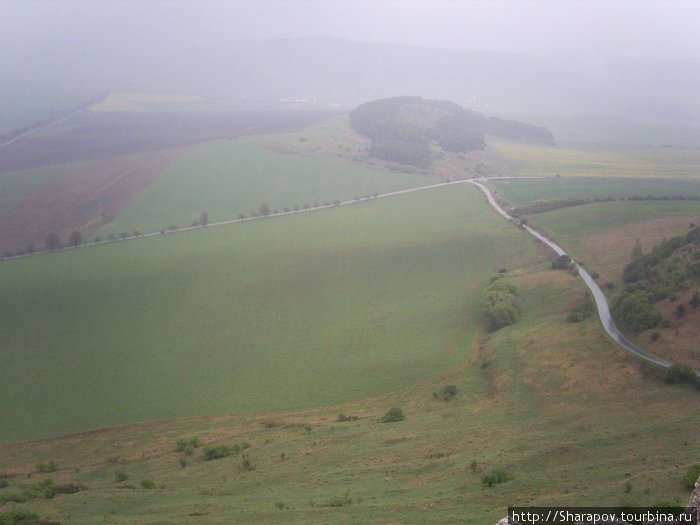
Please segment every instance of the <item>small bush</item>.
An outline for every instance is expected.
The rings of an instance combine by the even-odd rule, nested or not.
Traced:
[[[199,448],[199,439],[196,437],[188,439],[181,438],[176,441],[176,452],[183,452],[188,455],[194,454],[194,449]]]
[[[203,451],[203,456],[206,461],[222,458],[231,455],[236,455],[245,450],[251,446],[247,441],[241,443],[237,443],[231,446],[226,445],[210,446],[205,447]]]
[[[571,262],[571,258],[567,255],[561,255],[551,263],[551,269],[568,269]]]
[[[0,505],[8,502],[21,503],[39,498],[50,499],[60,494],[72,494],[78,492],[84,488],[81,485],[70,483],[63,485],[58,485],[51,479],[47,479],[40,482],[25,487],[19,491],[12,491],[0,493]]]
[[[56,472],[58,469],[57,463],[53,460],[51,460],[47,463],[38,463],[36,466],[36,472],[43,473],[47,473]]]
[[[457,395],[458,391],[456,385],[445,385],[440,393],[434,391],[433,395],[436,399],[440,399],[444,401],[448,401]]]
[[[122,470],[117,470],[119,471],[115,471],[114,476],[116,482],[120,483],[126,481],[129,477],[129,476],[126,472]]]
[[[568,313],[566,318],[568,322],[580,322],[591,317],[595,312],[595,303],[589,300],[588,300],[576,306]]]
[[[140,482],[141,487],[145,489],[154,489],[156,485],[153,479],[142,479]]]
[[[216,459],[218,459],[234,454],[233,448],[227,445],[220,445],[216,446],[208,446],[204,448],[203,452],[203,456],[206,461],[210,461]]]
[[[508,481],[513,478],[509,473],[503,470],[499,469],[483,475],[481,479],[483,485],[490,487],[496,484],[504,483]]]
[[[700,463],[696,463],[688,468],[684,477],[684,483],[687,488],[692,490],[694,488],[695,484],[700,476]]]
[[[250,471],[254,470],[254,466],[249,458],[244,458],[241,463],[241,466],[242,470],[246,471]]]
[[[15,509],[5,512],[0,513],[0,525],[14,525],[19,524],[25,521],[38,520],[39,516],[35,513],[29,511],[25,509],[15,508]]]
[[[402,421],[406,418],[401,408],[393,407],[387,411],[381,419],[381,423],[397,422]]]
[[[695,384],[698,382],[698,378],[693,368],[688,365],[676,363],[667,369],[664,377],[664,381],[669,384],[677,384],[683,382],[687,382],[691,384]]]

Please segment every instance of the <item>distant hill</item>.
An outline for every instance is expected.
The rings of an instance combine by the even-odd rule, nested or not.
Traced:
[[[93,45],[76,53],[69,40],[52,42],[50,47],[26,50],[21,39],[0,47],[0,63],[4,81],[0,86],[0,132],[39,122],[53,112],[79,105],[105,91],[188,95],[205,98],[209,109],[326,109],[346,111],[368,101],[399,95],[418,93],[428,98],[449,100],[489,115],[545,123],[560,141],[605,143],[697,146],[700,142],[699,57],[682,59],[612,57],[588,58],[574,57],[558,58],[485,51],[441,50],[402,45],[359,42],[332,38],[291,38],[287,39],[245,39],[217,42],[163,42],[144,51],[142,42],[125,40],[117,47]]]
[[[425,99],[420,96],[387,98],[363,104],[350,112],[350,122],[356,131],[371,138],[370,156],[415,166],[426,167],[432,162],[431,144],[437,143],[442,150],[450,152],[463,152],[484,149],[486,134],[508,139],[541,144],[552,144],[555,138],[548,130],[520,122],[486,117],[477,112],[466,109],[450,101]]]

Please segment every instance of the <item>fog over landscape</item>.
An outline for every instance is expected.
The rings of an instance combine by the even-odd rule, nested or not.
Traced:
[[[0,525],[287,524],[503,524],[509,508],[639,510],[658,513],[638,519],[575,519],[580,524],[658,525],[700,498],[700,0],[0,0]],[[511,525],[545,522],[520,515]]]
[[[693,1],[443,1],[433,2],[355,1],[143,1],[4,1],[0,3],[0,68],[3,78],[0,129],[24,123],[20,108],[32,105],[37,114],[48,90],[53,91],[52,103],[66,105],[90,95],[99,96],[107,90],[181,93],[205,97],[210,107],[249,108],[309,107],[347,109],[376,98],[400,95],[419,95],[448,100],[494,115],[545,120],[561,138],[594,140],[591,121],[603,122],[611,136],[598,139],[624,142],[623,133],[635,124],[639,133],[626,141],[658,142],[666,132],[671,143],[692,144],[700,117],[700,73],[700,7]],[[572,119],[577,119],[578,133],[572,132]]]

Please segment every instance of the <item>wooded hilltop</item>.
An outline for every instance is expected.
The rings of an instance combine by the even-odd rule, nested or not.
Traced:
[[[365,103],[350,112],[350,122],[356,131],[372,138],[369,156],[420,167],[428,167],[432,162],[436,145],[446,152],[464,152],[485,149],[485,134],[512,140],[542,144],[554,144],[554,137],[547,129],[515,121],[505,120],[493,117],[488,118],[477,112],[468,110],[450,101],[425,99],[417,96],[389,98]]]

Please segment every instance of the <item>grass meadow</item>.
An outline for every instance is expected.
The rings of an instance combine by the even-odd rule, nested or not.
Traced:
[[[662,500],[688,503],[682,475],[700,457],[698,392],[687,385],[665,385],[660,372],[621,349],[605,334],[597,318],[569,324],[565,315],[586,296],[582,279],[550,268],[553,252],[489,208],[477,188],[459,184],[342,207],[2,261],[0,269],[2,352],[0,412],[0,477],[9,483],[0,496],[46,478],[84,485],[80,492],[18,504],[0,503],[0,512],[21,506],[53,521],[76,524],[209,523],[285,524],[496,523],[512,505],[650,505]],[[206,210],[213,221],[255,211],[261,201],[279,209],[427,184],[425,179],[303,156],[258,138],[203,145],[157,181],[138,207],[125,208],[112,232],[160,230],[171,222],[184,227]],[[574,207],[531,216],[530,221],[606,277],[620,271],[638,232],[660,239],[698,217],[698,202],[620,201]],[[482,289],[499,269],[518,284],[522,316],[517,324],[487,333],[478,310]],[[595,190],[561,180],[536,190],[498,182],[501,195],[527,203],[533,199],[592,196]],[[174,451],[177,439],[197,437],[202,447],[248,442],[246,453],[204,462],[199,448],[190,456]],[[380,418],[391,407],[402,407],[406,421],[381,424]],[[509,481],[488,487],[481,478],[494,470],[506,471]],[[625,196],[626,183],[600,180],[606,191]],[[363,146],[349,138],[337,154],[352,155]],[[447,384],[456,387],[456,396],[447,402],[438,395]],[[37,473],[37,463],[58,465],[53,473]],[[275,176],[284,164],[294,183]],[[532,146],[531,160],[551,150]],[[262,174],[251,185],[242,179],[253,172]],[[610,253],[622,256],[597,266]]]
[[[534,203],[539,200],[549,200],[573,198],[590,199],[590,200],[607,198],[622,199],[639,196],[668,197],[680,196],[687,197],[700,197],[700,179],[669,179],[663,180],[653,179],[599,179],[581,178],[577,179],[563,178],[555,178],[544,180],[525,180],[491,181],[491,185],[495,187],[500,195],[504,198],[513,206],[520,206]]]
[[[481,215],[476,189],[455,187],[385,202],[372,201],[353,207],[307,215],[304,219],[331,217],[334,212],[385,214],[395,221],[408,219],[394,214],[399,210],[416,213],[415,205],[429,197],[432,201],[429,216],[442,216],[441,208],[450,208],[464,231],[479,231],[488,242],[475,245],[491,255],[491,263],[510,266],[507,274],[519,284],[523,318],[516,324],[489,335],[478,327],[470,333],[467,324],[453,333],[460,353],[453,366],[433,371],[396,389],[336,405],[333,397],[313,408],[180,419],[126,426],[18,445],[0,446],[4,471],[11,486],[52,477],[58,481],[81,483],[87,490],[21,505],[54,520],[78,524],[105,523],[183,522],[273,524],[304,523],[494,523],[506,514],[508,505],[650,505],[662,499],[687,503],[688,493],[680,480],[700,453],[697,437],[697,393],[688,387],[664,385],[658,374],[610,342],[595,319],[575,324],[565,322],[566,311],[585,294],[581,280],[569,274],[548,269],[549,254],[521,230],[493,215]],[[215,461],[203,461],[199,448],[191,457],[175,451],[176,439],[198,437],[202,446],[250,442],[245,458],[235,455]],[[496,469],[508,472],[511,480],[488,488],[480,481],[483,475]],[[391,406],[402,406],[407,420],[397,423],[379,423],[381,415]],[[450,402],[438,399],[432,394],[451,384],[458,393]],[[55,460],[59,470],[50,474],[35,473],[35,464]],[[290,394],[291,379],[283,376],[275,387]],[[255,227],[274,228],[283,222],[275,220],[257,222]],[[169,242],[212,232],[172,235]],[[154,480],[155,489],[140,487],[140,479]],[[333,374],[336,363],[326,363],[325,374]],[[341,243],[332,234],[327,241],[331,247]],[[464,205],[456,213],[451,196]],[[351,417],[350,421],[338,422],[339,412]],[[338,376],[338,390],[350,380]],[[115,472],[125,473],[127,480],[116,481]],[[470,295],[467,289],[458,291],[463,300]],[[478,273],[462,277],[479,281]],[[443,239],[449,230],[443,222],[442,232]],[[358,254],[371,255],[355,246]]]
[[[496,219],[472,188],[450,187],[346,207],[106,245],[4,262],[0,268],[4,364],[0,379],[9,394],[0,401],[0,420],[13,422],[0,428],[0,442],[23,440],[130,422],[229,412],[278,410],[337,403],[383,393],[419,381],[465,359],[468,342],[477,324],[479,295],[493,269],[487,240],[475,225]]]
[[[206,210],[211,222],[236,218],[241,214],[250,215],[257,212],[261,203],[267,202],[273,210],[292,209],[360,197],[428,184],[432,181],[425,177],[383,171],[336,160],[297,154],[294,150],[278,145],[268,137],[247,138],[216,142],[203,145],[192,151],[125,207],[115,219],[96,233],[103,238],[109,235],[135,231],[150,232],[166,229],[171,225],[187,227]]]
[[[691,221],[700,214],[700,202],[646,201],[627,201],[623,202],[595,203],[556,210],[531,216],[530,221],[556,239],[560,239],[567,235],[580,235],[639,221],[655,218],[674,217],[672,216],[687,217]]]

